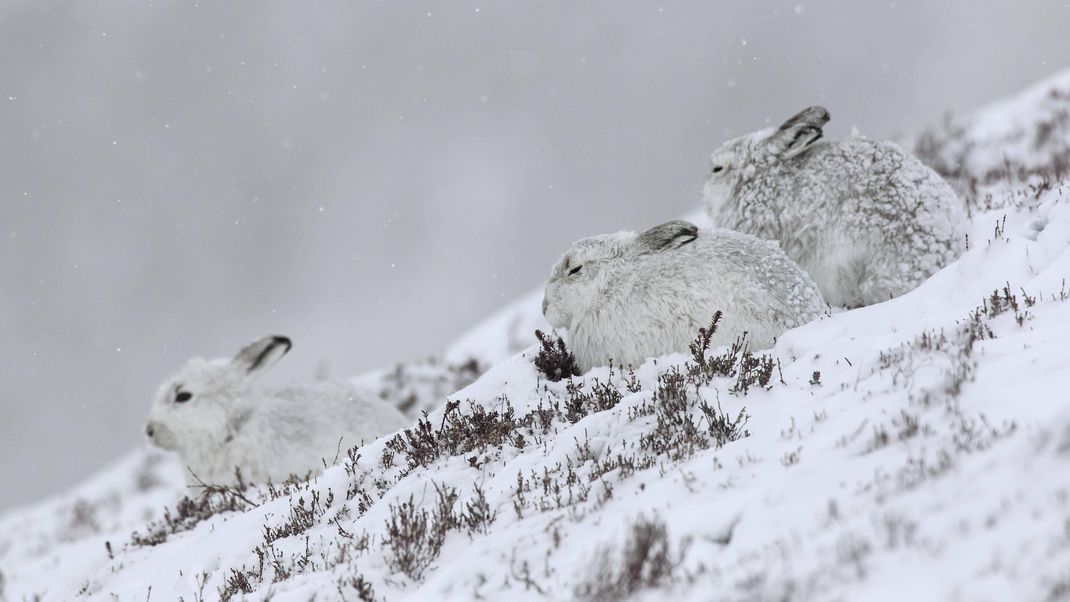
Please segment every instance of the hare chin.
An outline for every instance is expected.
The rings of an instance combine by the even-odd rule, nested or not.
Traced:
[[[858,306],[859,284],[865,275],[862,267],[866,264],[871,253],[870,249],[862,242],[840,239],[835,241],[825,241],[827,252],[814,254],[814,265],[801,265],[810,274],[828,303],[834,306]]]
[[[707,180],[703,189],[703,198],[710,214],[715,216],[718,211],[729,201],[731,194],[730,187],[724,183]]]

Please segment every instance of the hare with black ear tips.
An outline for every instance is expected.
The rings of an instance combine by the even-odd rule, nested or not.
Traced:
[[[893,143],[857,137],[822,142],[822,128],[830,119],[827,109],[814,106],[801,111],[778,128],[759,131],[724,143],[711,157],[712,166],[704,191],[707,208],[715,225],[778,241],[787,254],[812,276],[830,305],[851,307],[870,305],[908,292],[961,254],[964,244],[966,215],[964,203],[940,176]]]
[[[188,469],[187,480],[190,484],[234,485],[237,467],[246,483],[280,482],[293,475],[304,476],[310,471],[317,472],[348,448],[408,426],[408,421],[393,407],[379,400],[363,397],[351,384],[342,382],[321,382],[278,388],[255,387],[255,380],[291,349],[289,338],[269,335],[243,348],[232,358],[209,360],[194,358],[160,387],[151,409],[146,432],[156,446],[177,452]]]
[[[717,310],[724,314],[712,341],[714,345],[728,344],[746,332],[752,347],[769,347],[782,332],[820,316],[827,309],[813,280],[781,251],[776,243],[722,229],[701,230],[687,221],[671,221],[639,234],[627,232],[585,238],[573,243],[553,269],[544,295],[543,312],[551,326],[568,329],[571,348],[582,371],[611,362],[636,367],[648,358],[674,352],[685,352],[701,327],[707,326]]]

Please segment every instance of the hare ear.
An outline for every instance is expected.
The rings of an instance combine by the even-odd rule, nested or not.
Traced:
[[[825,107],[813,106],[805,109],[787,120],[767,141],[767,147],[772,155],[785,159],[791,158],[801,153],[822,137],[822,128],[831,118]]]
[[[267,369],[284,356],[292,347],[291,340],[284,336],[271,335],[262,338],[242,348],[233,358],[232,363],[247,374],[253,374]]]
[[[675,220],[654,227],[638,235],[633,244],[633,252],[638,255],[659,252],[674,249],[694,241],[698,235],[698,226],[683,220]]]

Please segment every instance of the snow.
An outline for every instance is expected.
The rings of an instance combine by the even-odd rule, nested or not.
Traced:
[[[446,352],[446,360],[458,363],[473,357],[483,364],[494,364],[529,347],[537,342],[533,332],[538,329],[548,333],[551,328],[542,316],[541,307],[544,289],[540,286],[492,315],[453,343]]]
[[[445,370],[474,357],[487,372],[451,396],[461,412],[514,410],[516,416],[572,398],[579,383],[585,393],[606,382],[621,395],[615,406],[571,421],[557,417],[546,431],[520,428],[500,445],[447,450],[410,469],[402,445],[381,438],[307,483],[273,495],[263,489],[244,492],[258,506],[216,514],[152,547],[131,543],[184,494],[180,468],[172,457],[139,449],[63,496],[0,517],[0,599],[137,599],[216,599],[239,571],[253,590],[245,600],[360,599],[353,581],[369,584],[378,600],[550,599],[597,598],[600,580],[619,571],[632,528],[641,519],[661,521],[669,567],[661,573],[644,564],[644,577],[621,591],[642,600],[773,600],[955,600],[1062,599],[1070,589],[1070,391],[1065,384],[1070,365],[1070,184],[1016,180],[981,183],[978,193],[1006,201],[988,211],[979,203],[968,225],[970,247],[963,256],[902,297],[861,309],[839,312],[786,333],[769,353],[780,362],[767,386],[734,392],[735,378],[717,377],[689,392],[734,417],[746,409],[748,437],[695,449],[676,458],[643,447],[658,427],[653,396],[670,368],[694,361],[686,354],[649,359],[631,375],[602,366],[569,382],[547,382],[534,370],[531,331],[539,325],[539,292],[534,292],[465,335],[440,361],[421,366],[385,385],[387,370],[355,379],[398,403],[419,390],[409,416],[427,408],[434,432],[447,423],[445,404],[432,402]],[[386,527],[393,509],[408,500],[433,515],[441,492],[457,492],[456,513],[483,494],[496,519],[473,528],[451,527],[417,580],[400,571]],[[1003,118],[1027,124],[1036,105],[1026,100],[1003,102]],[[268,535],[311,508],[298,533],[279,537]],[[648,467],[605,469],[619,454],[650,462]],[[972,153],[1001,154],[1002,138]],[[1044,157],[1029,157],[1024,162],[1042,166]]]
[[[949,115],[940,126],[928,129],[919,136],[916,146],[919,155],[944,176],[985,182],[1041,172],[1057,172],[1065,177],[1070,169],[1070,69],[1031,86],[1021,94],[989,105],[970,115]]]
[[[105,542],[113,541],[117,547],[136,528],[160,516],[165,506],[173,504],[185,487],[181,468],[173,456],[147,449],[135,450],[77,486],[70,492],[31,507],[12,511],[0,518],[0,588],[0,599],[20,600],[48,590],[48,584],[56,583],[57,569],[70,576],[92,573],[101,569],[107,561]]]

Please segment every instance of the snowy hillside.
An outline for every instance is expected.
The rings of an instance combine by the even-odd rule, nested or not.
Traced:
[[[991,134],[990,108],[946,136],[969,141],[969,169],[986,175],[972,183],[969,251],[916,290],[886,303],[833,315],[789,332],[770,350],[752,354],[744,347],[705,349],[699,332],[692,352],[652,359],[633,372],[603,367],[571,380],[548,382],[537,369],[529,331],[539,326],[537,292],[507,309],[458,342],[444,360],[355,379],[411,411],[436,406],[415,428],[357,449],[310,482],[247,490],[182,491],[178,463],[158,454],[137,451],[64,497],[0,517],[0,599],[181,599],[510,600],[622,599],[739,600],[1063,600],[1070,596],[1070,183],[1062,184],[1045,154],[1061,150]],[[1035,90],[997,105],[1001,120],[1027,132],[1061,110]],[[473,358],[483,376],[438,404],[438,392],[475,377],[462,367]],[[1019,162],[1011,177],[992,176],[987,169],[1005,156]],[[957,145],[934,131],[928,134],[935,149]]]
[[[1034,85],[1018,96],[994,103],[970,115],[948,115],[940,126],[928,129],[919,136],[915,146],[917,154],[944,177],[960,179],[976,193],[979,185],[1013,182],[1024,184],[1032,176],[1053,179],[1070,177],[1070,69],[1055,76]]]

